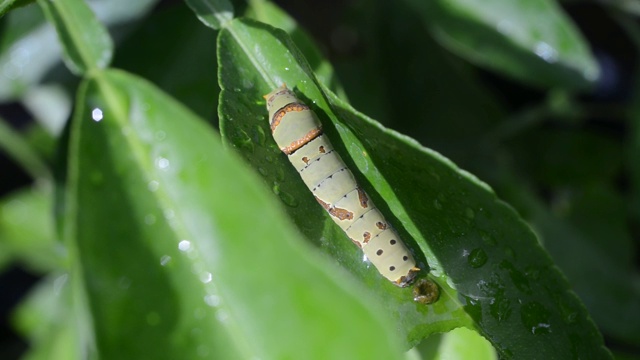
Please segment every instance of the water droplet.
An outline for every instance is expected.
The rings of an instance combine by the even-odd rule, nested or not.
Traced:
[[[191,242],[187,240],[181,240],[178,245],[179,250],[185,252],[191,249]]]
[[[209,272],[202,272],[200,275],[200,281],[204,283],[208,283],[211,282],[212,278],[212,274]]]
[[[170,161],[167,159],[163,157],[159,157],[155,159],[156,167],[161,170],[167,170],[170,166]]]
[[[92,119],[96,122],[100,122],[103,118],[103,112],[102,110],[98,108],[94,108],[91,113]]]
[[[289,67],[285,67],[285,69],[284,67],[285,71],[289,71],[290,70]]]
[[[278,195],[279,195],[280,199],[287,205],[291,207],[297,207],[299,203],[298,202],[295,197],[290,194],[286,192],[281,191]]]
[[[146,316],[146,320],[147,324],[151,326],[155,326],[159,324],[161,320],[160,316],[157,312],[151,311],[153,312],[149,312]]]
[[[272,163],[273,161],[273,157],[269,156],[266,156],[265,159],[267,162]]]
[[[249,79],[248,78],[244,78],[242,81],[242,84],[245,89],[250,89],[254,87],[254,83]]]
[[[175,213],[174,211],[170,209],[166,209],[164,212],[164,215],[165,219],[169,220],[174,218],[175,217]]]
[[[149,181],[148,186],[147,185],[149,191],[154,192],[158,190],[160,185],[158,181],[154,180],[150,180],[152,181]]]
[[[442,210],[443,206],[441,202],[437,199],[436,198],[433,202],[434,207],[438,210]]]
[[[486,253],[483,249],[479,248],[475,248],[477,249],[472,250],[469,255],[467,260],[470,266],[474,268],[479,268],[483,266],[487,261],[488,257]]]
[[[268,175],[268,174],[267,170],[261,167],[258,167],[257,169],[260,174],[265,177]]]
[[[227,321],[229,317],[229,314],[225,311],[221,309],[217,311],[216,310],[215,316],[218,321],[223,322],[223,323]]]
[[[512,308],[511,303],[504,295],[504,289],[500,289],[498,292],[497,297],[492,300],[489,305],[490,309],[490,314],[499,322],[501,322],[509,319],[512,313]]]
[[[206,304],[212,307],[216,307],[220,306],[221,302],[221,300],[219,296],[211,294],[204,296],[204,300]]]
[[[166,266],[171,260],[171,256],[167,255],[165,255],[161,257],[160,262],[161,266]]]
[[[560,302],[560,306],[562,317],[565,323],[568,324],[575,324],[578,318],[578,312],[570,303],[569,304],[565,298],[561,298]]]
[[[283,181],[284,179],[284,169],[282,167],[279,167],[276,169],[275,176],[278,181]]]
[[[483,241],[488,245],[489,245],[493,246],[497,244],[497,242],[495,238],[491,236],[492,235],[482,230],[479,231],[479,232]]]
[[[256,126],[254,129],[253,135],[255,142],[262,146],[265,143],[266,137],[264,129],[260,126]]]
[[[131,279],[125,276],[123,276],[118,279],[118,285],[121,289],[125,290],[129,288],[131,284]]]
[[[235,145],[242,150],[246,152],[253,152],[254,150],[254,144],[252,140],[249,136],[244,130],[241,129],[237,130],[236,135],[233,139]]]
[[[557,50],[550,45],[544,42],[538,42],[534,48],[534,53],[538,56],[544,60],[549,63],[555,63],[558,59],[558,54]]]
[[[551,332],[551,326],[549,322],[550,312],[544,305],[534,301],[522,305],[521,312],[521,320],[524,326],[534,335],[547,334]]]
[[[474,219],[475,217],[475,212],[470,208],[466,208],[465,211],[465,216],[469,219]]]
[[[209,354],[209,347],[208,347],[205,345],[199,345],[197,348],[197,352],[198,356],[203,357],[203,358],[208,356]]]
[[[155,133],[154,137],[156,141],[163,141],[166,137],[166,132],[160,130]]]
[[[144,219],[145,224],[150,225],[154,224],[156,223],[156,219],[155,215],[151,214],[147,214]]]
[[[533,266],[529,266],[525,268],[525,273],[526,277],[534,281],[536,281],[539,279],[540,275],[540,271],[537,267]]]

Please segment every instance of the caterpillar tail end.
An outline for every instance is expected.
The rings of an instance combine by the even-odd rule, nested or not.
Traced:
[[[414,267],[410,270],[409,270],[408,274],[399,278],[399,279],[394,282],[396,286],[402,287],[406,287],[412,283],[412,282],[416,277],[419,273],[421,269],[417,267]]]

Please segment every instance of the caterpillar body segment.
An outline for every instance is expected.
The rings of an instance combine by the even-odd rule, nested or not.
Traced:
[[[340,226],[354,243],[361,248],[369,260],[378,270],[380,274],[398,286],[404,287],[411,283],[420,270],[417,266],[414,258],[395,230],[391,227],[363,189],[359,187],[353,175],[322,130],[322,124],[312,110],[298,99],[293,92],[284,85],[265,96],[272,134],[279,148],[286,154],[306,185],[311,190],[319,204],[329,213],[334,222]]]

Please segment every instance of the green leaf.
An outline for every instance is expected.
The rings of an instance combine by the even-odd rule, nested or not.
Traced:
[[[289,34],[296,45],[304,55],[319,80],[333,91],[342,96],[346,96],[330,62],[325,59],[319,47],[308,33],[301,27],[297,23],[292,17],[272,2],[261,0],[254,0],[250,2],[251,6],[247,10],[246,16],[275,27],[281,28]]]
[[[242,154],[288,206],[288,213],[308,239],[322,247],[365,283],[401,325],[400,330],[411,344],[437,331],[447,330],[457,326],[475,326],[496,348],[502,358],[539,358],[610,357],[597,330],[580,302],[528,227],[509,206],[499,200],[488,186],[435,152],[421,147],[411,139],[387,129],[353,109],[318,84],[305,61],[286,34],[265,24],[239,18],[219,33],[219,55],[221,88],[220,114],[223,139]],[[419,262],[441,288],[441,299],[434,304],[425,306],[411,302],[410,289],[397,289],[362,261],[362,254],[334,224],[318,204],[271,138],[262,95],[283,83],[287,83],[318,115],[323,122],[323,129],[354,173],[357,179],[399,231],[405,242],[416,251]]]
[[[101,69],[107,67],[111,61],[113,50],[113,43],[106,28],[98,21],[95,15],[85,2],[81,0],[61,0],[57,1],[45,0],[39,0],[38,3],[43,10],[47,18],[55,27],[61,44],[62,44],[65,63],[70,70],[77,75],[82,75],[93,69]]]
[[[554,0],[504,0],[482,1],[458,0],[441,0],[428,2],[411,0],[409,2],[418,10],[441,43],[454,52],[472,62],[532,85],[544,87],[559,87],[576,90],[589,88],[599,77],[598,65],[590,53],[587,43],[570,19],[563,12]]]
[[[27,5],[33,2],[33,0],[0,0],[0,17],[4,16],[7,12],[11,11],[12,9]]]
[[[580,189],[572,189],[574,199],[567,199],[563,210],[560,205],[554,212],[547,209],[530,194],[515,186],[503,186],[502,192],[519,209],[523,212],[539,234],[544,245],[568,278],[572,287],[580,296],[591,311],[594,319],[605,333],[627,343],[634,344],[640,337],[640,328],[637,321],[629,319],[640,319],[640,309],[636,306],[640,301],[640,291],[634,282],[637,275],[632,262],[633,244],[626,230],[622,204],[611,203],[618,201],[613,193],[600,184]],[[589,220],[591,224],[580,224]]]
[[[497,359],[497,354],[489,342],[474,331],[463,328],[458,328],[444,334],[439,334],[429,338],[417,347],[423,360],[465,360],[469,359],[480,360],[492,360]]]
[[[3,118],[0,118],[0,150],[1,150],[15,160],[17,164],[21,165],[34,179],[41,179],[46,181],[51,179],[51,174],[49,168],[35,151],[31,148],[22,135],[10,127]]]
[[[12,321],[16,329],[29,340],[30,348],[23,358],[30,360],[61,360],[82,359],[76,352],[78,348],[78,338],[75,334],[78,319],[75,318],[70,286],[68,282],[70,276],[66,273],[53,273],[38,283],[12,315]]]
[[[0,242],[12,255],[13,259],[18,261],[37,272],[46,272],[65,268],[66,256],[66,251],[63,245],[57,241],[53,220],[53,195],[51,191],[45,187],[22,190],[4,198],[0,202]]]
[[[265,194],[265,189],[234,155],[223,149],[219,139],[205,122],[143,80],[119,71],[105,71],[87,80],[80,89],[72,130],[68,180],[66,240],[77,248],[83,278],[93,319],[97,348],[102,358],[194,359],[199,358],[341,358],[399,358],[400,350],[396,339],[388,332],[395,327],[377,306],[369,301],[371,295],[342,273],[328,265],[326,260],[301,241],[275,201]]]
[[[219,29],[225,25],[229,21],[233,18],[233,5],[227,0],[185,0],[187,4],[193,11],[201,22],[215,30]]]
[[[34,84],[41,80],[44,76],[60,59],[60,46],[56,40],[55,33],[46,23],[41,10],[36,6],[30,6],[13,11],[2,19],[4,29],[1,34],[2,38],[0,42],[0,66],[3,70],[4,76],[0,77],[0,100],[6,101],[15,99],[19,97]]]

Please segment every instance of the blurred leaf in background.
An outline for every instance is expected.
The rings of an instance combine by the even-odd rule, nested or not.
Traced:
[[[4,1],[0,6],[0,260],[1,328],[0,358],[78,359],[83,358],[344,358],[471,359],[555,357],[609,358],[599,331],[617,359],[640,357],[640,288],[638,239],[640,235],[640,138],[637,71],[640,36],[637,7],[630,2],[570,2],[519,0],[294,2],[198,0],[172,1]],[[262,96],[285,81],[320,116],[327,134],[357,177],[415,253],[427,278],[437,284],[441,299],[427,307],[413,302],[411,288],[397,289],[361,260],[362,255],[330,221],[271,140]]]

